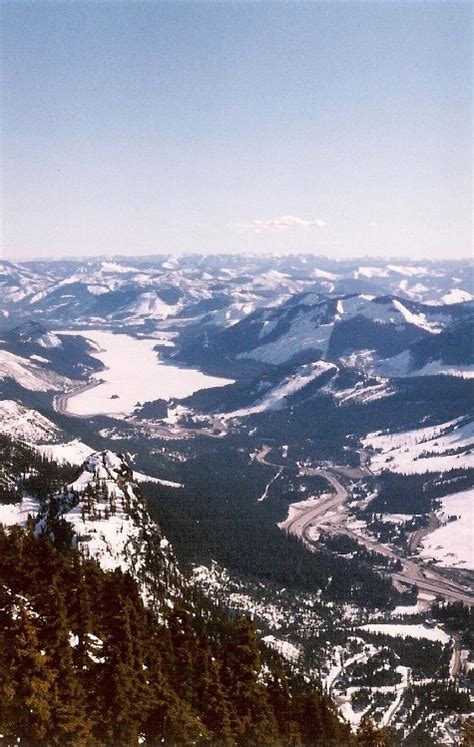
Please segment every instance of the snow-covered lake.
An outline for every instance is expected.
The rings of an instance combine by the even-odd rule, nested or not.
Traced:
[[[137,403],[161,399],[182,398],[202,389],[222,386],[233,383],[231,380],[209,376],[195,369],[182,368],[162,362],[153,348],[157,345],[157,339],[137,339],[125,334],[115,334],[109,331],[99,330],[87,330],[83,331],[59,331],[59,335],[80,335],[91,341],[96,348],[92,355],[104,364],[105,369],[93,375],[92,379],[105,380],[99,385],[70,397],[67,403],[67,411],[73,415],[90,416],[101,414],[122,417],[132,413]]]

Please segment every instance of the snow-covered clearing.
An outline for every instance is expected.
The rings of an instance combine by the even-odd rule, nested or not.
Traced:
[[[422,539],[422,548],[420,554],[425,560],[435,559],[440,566],[448,567],[459,566],[466,569],[474,570],[474,543],[473,538],[474,516],[474,490],[467,490],[442,498],[442,509],[438,513],[438,517],[445,523]],[[459,517],[454,521],[447,521],[450,516]]]
[[[67,407],[68,412],[75,415],[90,416],[99,414],[123,417],[131,414],[138,402],[142,403],[159,399],[182,398],[202,389],[223,386],[233,382],[229,380],[206,375],[195,369],[182,368],[164,363],[159,358],[154,348],[159,342],[155,339],[137,339],[128,335],[101,330],[76,331],[59,333],[80,335],[93,342],[97,349],[91,354],[104,364],[106,369],[95,374],[92,379],[102,383],[68,398]]]
[[[419,639],[426,639],[432,641],[438,641],[444,644],[449,643],[450,637],[446,632],[439,627],[426,627],[420,624],[413,625],[407,624],[371,623],[360,626],[360,630],[365,630],[371,633],[380,633],[388,636],[397,637],[409,637]]]
[[[419,594],[417,603],[414,605],[402,605],[395,607],[391,613],[393,617],[401,616],[416,615],[422,613],[429,605],[430,601],[432,601],[434,597],[430,596],[427,600],[426,597],[423,601],[421,593]]]

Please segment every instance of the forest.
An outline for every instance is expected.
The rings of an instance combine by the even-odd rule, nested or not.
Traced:
[[[404,475],[388,471],[384,471],[377,480],[377,496],[370,503],[366,510],[366,514],[387,512],[392,513],[422,514],[428,513],[433,509],[436,500],[443,497],[472,487],[474,483],[474,469],[452,469],[444,472],[434,472],[423,474]]]
[[[221,443],[203,444],[181,465],[180,478],[186,486],[178,492],[153,483],[144,483],[141,487],[151,514],[169,538],[179,559],[185,564],[206,563],[215,560],[235,573],[292,588],[309,591],[322,590],[324,598],[340,601],[354,601],[365,607],[389,607],[399,603],[402,597],[388,580],[381,576],[371,568],[371,558],[351,559],[335,556],[327,550],[310,553],[298,539],[284,534],[275,524],[286,516],[288,501],[274,498],[270,501],[258,502],[257,498],[265,488],[265,474],[258,463],[249,464],[246,455]]]
[[[162,620],[143,605],[136,582],[122,571],[104,572],[94,561],[82,559],[75,551],[58,550],[45,535],[38,537],[15,526],[10,532],[0,531],[0,729],[6,745],[20,744],[41,747],[71,745],[75,747],[150,744],[184,745],[189,744],[243,745],[292,745],[384,747],[390,740],[366,721],[355,736],[340,722],[328,698],[284,669],[282,663],[262,646],[250,621],[244,617],[231,621],[203,600],[171,609]]]

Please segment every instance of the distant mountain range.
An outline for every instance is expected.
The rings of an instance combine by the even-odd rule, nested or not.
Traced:
[[[336,261],[308,255],[282,256],[208,256],[184,255],[179,257],[159,257],[68,260],[60,262],[0,262],[0,285],[4,315],[48,320],[55,323],[88,322],[92,319],[105,323],[120,322],[129,325],[145,325],[168,318],[206,318],[206,322],[227,326],[268,302],[277,303],[290,295],[309,292],[337,297],[352,294],[366,294],[377,296],[393,295],[405,300],[444,305],[473,300],[472,276],[467,262],[389,263],[370,260]]]
[[[198,394],[191,402],[211,411],[237,412],[242,415],[287,407],[317,393],[335,397],[340,402],[368,401],[394,393],[399,378],[445,374],[471,376],[474,370],[474,309],[472,275],[468,262],[387,263],[366,260],[336,261],[314,256],[259,257],[221,256],[117,258],[0,264],[0,286],[3,296],[0,336],[0,382],[5,396],[16,396],[20,390],[43,392],[71,389],[73,382],[84,381],[102,365],[94,356],[94,347],[81,336],[61,335],[61,331],[99,327],[157,338],[160,356],[238,380],[233,387]],[[38,396],[27,401],[35,406],[48,400]],[[169,343],[162,348],[163,335]]]

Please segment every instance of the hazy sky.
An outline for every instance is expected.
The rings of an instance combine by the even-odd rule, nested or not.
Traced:
[[[2,180],[1,184],[2,252],[8,258],[115,253],[312,251],[339,257],[364,254],[450,257],[470,255],[472,234],[471,71],[472,22],[470,2],[230,3],[15,2],[2,4]]]

